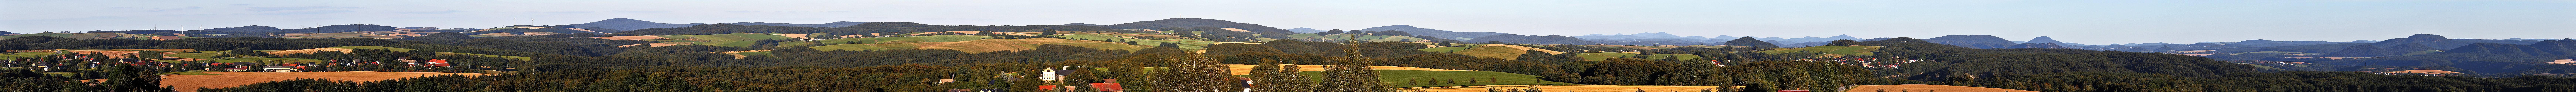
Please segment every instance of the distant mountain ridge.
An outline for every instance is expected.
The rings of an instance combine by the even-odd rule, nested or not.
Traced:
[[[661,23],[624,18],[614,18],[599,21],[579,24],[570,24],[571,26],[588,27],[594,27],[618,30],[635,30],[653,28],[675,28],[692,26],[697,25],[704,25],[704,23],[677,24]]]
[[[1444,37],[1456,37],[1471,38],[1509,34],[1507,33],[1485,32],[1458,32],[1424,28],[1420,28],[1408,25],[1392,25],[1388,26],[1372,27],[1359,30],[1364,31],[1401,31],[1423,36]]]
[[[2012,41],[1989,35],[1948,35],[1944,36],[1927,39],[1921,39],[1929,42],[1934,43],[1981,49],[2008,48],[2018,43],[2013,43]]]
[[[287,29],[275,31],[273,32],[305,33],[337,33],[341,32],[362,31],[395,31],[396,27],[378,25],[356,24],[349,25],[333,25],[318,27],[311,28],[293,29]]]
[[[1118,29],[1147,29],[1170,28],[1185,28],[1204,27],[1235,28],[1265,34],[1289,34],[1294,33],[1287,30],[1256,24],[1240,23],[1222,20],[1194,18],[1170,18],[1161,20],[1147,21],[1142,21],[1109,25],[1103,27]]]
[[[204,29],[202,30],[211,31],[224,31],[245,32],[271,32],[281,30],[281,29],[274,27],[262,26],[250,25],[252,26],[232,27],[218,28]]]

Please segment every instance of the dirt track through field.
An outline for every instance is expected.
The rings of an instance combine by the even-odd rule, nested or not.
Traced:
[[[423,76],[442,75],[448,75],[450,74],[472,76],[488,75],[490,74],[467,73],[445,73],[423,72],[203,72],[210,74],[222,74],[220,75],[167,75],[163,76],[162,85],[168,86],[172,86],[182,92],[194,92],[196,88],[200,87],[211,88],[227,88],[264,82],[301,79],[325,79],[339,81],[373,81]]]

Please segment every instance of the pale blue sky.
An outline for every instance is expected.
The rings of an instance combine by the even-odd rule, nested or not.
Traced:
[[[295,28],[343,24],[372,24],[403,27],[485,28],[512,25],[555,25],[581,23],[611,18],[629,18],[666,23],[713,23],[758,22],[811,24],[838,21],[871,22],[915,22],[939,25],[1049,25],[1071,23],[1111,24],[1172,18],[1208,18],[1288,28],[1353,29],[1391,25],[1405,25],[1455,31],[1550,35],[1571,35],[1657,32],[1703,36],[1723,35],[1777,37],[1826,36],[1845,34],[1862,37],[1936,37],[1942,35],[1995,35],[2018,41],[2038,36],[2051,36],[2061,41],[2094,44],[2119,43],[2151,43],[2226,42],[2252,39],[2322,41],[2380,40],[2415,34],[2436,34],[2459,38],[2488,39],[2519,38],[2576,38],[2576,1],[2560,0],[2148,0],[2126,1],[2081,0],[1973,0],[1951,1],[1911,0],[1770,0],[1574,1],[1466,0],[1299,0],[1291,1],[1143,0],[903,0],[899,1],[855,0],[787,1],[736,0],[683,1],[635,0],[446,0],[424,1],[273,0],[220,1],[210,0],[0,0],[0,31],[19,32],[164,29],[183,30],[254,25]]]

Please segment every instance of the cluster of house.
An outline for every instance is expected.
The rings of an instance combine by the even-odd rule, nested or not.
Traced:
[[[59,69],[70,69],[75,66],[94,67],[101,67],[109,62],[118,63],[123,63],[134,66],[146,66],[165,67],[180,66],[177,64],[165,62],[153,61],[138,59],[108,59],[107,62],[83,62],[67,63],[45,62],[31,62],[35,60],[24,60],[12,59],[5,62],[0,62],[0,67],[30,68],[34,70],[47,71]],[[66,60],[87,61],[99,61],[88,58],[85,56],[71,56],[74,58]]]
[[[1903,63],[1925,62],[1928,60],[1920,60],[1910,59],[1898,60],[1895,62],[1874,62],[1882,59],[1876,58],[1839,58],[1837,59],[1800,59],[1795,61],[1818,62],[1836,62],[1840,64],[1862,66],[1866,67],[1881,68],[1901,68]],[[1711,63],[1718,66],[1731,66],[1724,63],[1727,60],[1710,60]]]
[[[340,66],[347,66],[366,65],[383,64],[398,63],[401,65],[409,67],[452,67],[452,63],[446,60],[440,59],[432,59],[424,61],[420,60],[412,60],[405,59],[394,62],[355,62],[356,60],[345,61],[337,60],[330,60],[329,63],[324,63],[317,65],[309,62],[301,63],[269,64],[264,64],[252,62],[211,63],[206,65],[210,67],[228,65],[232,65],[235,67],[227,67],[222,69],[222,71],[231,72],[241,72],[245,71],[260,72],[304,72],[308,67],[317,66],[333,65]]]

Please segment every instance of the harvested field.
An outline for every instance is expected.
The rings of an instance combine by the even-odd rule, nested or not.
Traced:
[[[1880,92],[1881,89],[1888,90],[1885,92],[1911,92],[1930,92],[1934,91],[1953,92],[2038,92],[2035,91],[1994,88],[1974,87],[1960,86],[1938,85],[1907,84],[1905,85],[1872,85],[1858,86],[1843,92]]]
[[[163,75],[162,85],[169,86],[180,89],[181,92],[194,92],[197,87],[214,88],[226,88],[263,82],[300,79],[324,79],[346,81],[372,81],[435,75],[451,75],[449,74],[471,76],[490,75],[488,74],[466,73],[444,73],[422,72],[202,72],[209,74],[220,74],[218,75]]]
[[[1668,92],[1672,91],[1695,92],[1705,89],[1715,89],[1719,87],[1741,87],[1739,86],[1634,86],[1612,85],[1573,85],[1571,86],[1517,86],[1495,87],[1477,87],[1461,88],[1439,89],[1426,89],[1406,90],[1409,91],[1436,92],[1478,92],[1487,91],[1489,88],[1494,89],[1507,89],[1530,88],[1536,88],[1550,92],[1633,92],[1641,90],[1649,92]],[[1970,92],[1968,91],[1960,91],[1963,92]],[[1978,92],[1984,91],[1975,91]]]
[[[774,35],[785,36],[785,37],[803,39],[813,39],[808,37],[808,34],[772,34]]]
[[[1470,71],[1468,70],[1459,70],[1437,69],[1410,67],[1386,66],[1372,66],[1371,68],[1378,70],[1410,70],[1433,71]],[[1230,75],[1248,75],[1250,72],[1256,65],[1228,64],[1229,70],[1232,74]],[[1296,65],[1299,67],[1299,71],[1323,71],[1325,67],[1330,65]]]
[[[1253,32],[1251,31],[1245,30],[1234,28],[1219,28],[1222,29],[1231,31],[1246,32]]]
[[[2448,71],[2440,70],[2406,70],[2404,71],[2381,72],[2384,73],[2414,73],[2433,74],[2458,74],[2459,72]]]
[[[1494,58],[1515,59],[1519,56],[1528,52],[1528,50],[1533,50],[1547,53],[1548,54],[1563,54],[1568,52],[1562,52],[1550,50],[1535,48],[1513,45],[1489,44],[1479,46],[1475,46],[1454,52],[1449,52],[1452,53],[1472,56]]]
[[[730,55],[737,59],[739,59],[747,57],[746,55],[740,54],[736,54],[739,53],[750,52],[754,52],[773,51],[771,50],[750,50],[748,51],[735,51],[715,52],[711,52],[709,53],[714,53],[725,54]]]

